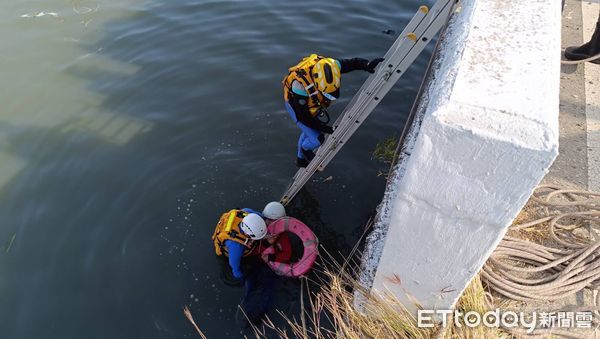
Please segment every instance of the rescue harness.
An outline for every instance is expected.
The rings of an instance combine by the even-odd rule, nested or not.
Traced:
[[[297,80],[302,86],[308,95],[307,105],[311,116],[316,117],[326,115],[329,121],[329,117],[325,109],[329,106],[330,102],[319,92],[311,76],[314,65],[320,60],[326,58],[316,54],[312,54],[302,59],[297,65],[288,68],[289,74],[283,79],[282,83],[284,86],[284,99],[289,102],[289,97],[292,92],[292,83]]]
[[[220,256],[223,255],[228,257],[228,252],[225,243],[226,240],[233,241],[245,246],[243,257],[250,254],[254,248],[257,242],[252,241],[250,237],[244,234],[240,229],[240,225],[243,218],[250,213],[237,209],[232,209],[221,216],[213,234],[212,239],[214,243],[216,255]]]

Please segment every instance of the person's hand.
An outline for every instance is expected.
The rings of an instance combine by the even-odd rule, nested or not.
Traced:
[[[267,248],[262,252],[261,257],[261,259],[265,262],[274,260],[275,256],[275,248],[272,246]],[[273,259],[271,259],[272,257]]]
[[[368,62],[364,70],[370,73],[374,73],[375,71],[376,66],[383,61],[384,61],[384,58],[375,58]]]

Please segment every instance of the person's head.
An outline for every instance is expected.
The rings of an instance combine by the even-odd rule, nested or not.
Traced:
[[[319,92],[329,101],[336,100],[339,96],[340,91],[341,73],[340,65],[335,59],[329,58],[323,58],[316,63],[313,67],[311,76]]]
[[[267,229],[265,221],[258,215],[254,213],[250,213],[242,219],[240,224],[240,228],[243,233],[247,235],[253,240],[259,240],[265,237],[267,233]]]
[[[272,201],[274,202],[269,202],[264,208],[262,213],[265,218],[271,220],[275,220],[286,216],[286,214],[285,207],[280,203],[276,201]]]

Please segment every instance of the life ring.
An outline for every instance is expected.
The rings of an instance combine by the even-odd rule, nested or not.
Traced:
[[[312,267],[318,255],[318,239],[314,233],[309,228],[309,227],[299,220],[291,217],[284,217],[275,221],[268,226],[268,233],[277,235],[286,232],[291,232],[301,239],[304,248],[303,255],[296,263],[286,263],[266,260],[266,255],[275,253],[273,246],[268,247],[262,251],[262,257],[265,262],[277,275],[291,277],[298,277],[307,273]]]

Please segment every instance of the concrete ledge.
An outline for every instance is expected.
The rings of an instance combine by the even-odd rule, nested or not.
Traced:
[[[473,276],[477,273],[505,233],[507,228],[550,167],[558,152],[558,124],[561,18],[559,1],[520,1],[464,0],[451,20],[443,40],[427,89],[421,98],[416,118],[379,210],[374,232],[369,238],[363,261],[362,283],[379,291],[390,291],[408,303],[407,293],[425,307],[443,309],[451,307]]]

